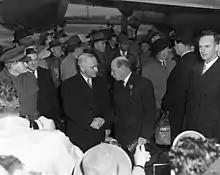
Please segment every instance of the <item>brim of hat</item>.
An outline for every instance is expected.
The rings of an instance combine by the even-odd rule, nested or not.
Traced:
[[[177,145],[178,141],[184,138],[189,137],[196,138],[200,138],[204,140],[206,140],[205,136],[204,136],[200,133],[199,132],[190,130],[191,131],[185,131],[181,133],[175,138],[173,142],[172,147],[175,147]]]
[[[22,61],[22,59],[26,57],[25,56],[24,54],[20,54],[16,56],[12,59],[3,61],[6,63],[12,63],[16,61]]]
[[[124,160],[123,164],[125,164],[125,161],[127,165],[126,168],[131,170],[129,171],[131,172],[126,173],[128,174],[131,173],[132,165],[131,161],[129,157],[122,148],[119,147],[115,145],[111,145],[106,143],[102,143],[98,145],[93,147],[87,151],[85,153],[79,161],[74,169],[73,175],[83,175],[82,169],[81,168],[81,164],[85,156],[86,156],[92,151],[98,147],[103,144],[108,144],[106,145],[111,146],[119,152],[123,154],[124,158]],[[121,166],[122,169],[121,165],[119,165],[119,166],[119,170]],[[117,175],[121,175],[123,174],[119,174]]]
[[[107,41],[107,39],[103,38],[105,39],[99,39],[91,40],[93,43],[101,41]]]

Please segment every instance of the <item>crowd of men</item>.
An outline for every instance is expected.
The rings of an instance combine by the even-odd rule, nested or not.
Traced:
[[[0,61],[4,64],[0,73],[0,80],[10,82],[18,96],[19,108],[17,112],[22,120],[29,121],[30,128],[35,129],[45,128],[51,130],[58,129],[64,132],[71,142],[71,151],[75,151],[76,157],[81,157],[81,153],[78,149],[84,152],[104,141],[116,141],[127,154],[132,146],[149,144],[155,141],[154,135],[161,111],[168,111],[171,128],[172,142],[177,135],[186,130],[194,130],[203,134],[208,138],[214,138],[220,141],[219,127],[220,109],[219,103],[220,83],[218,76],[220,63],[218,59],[219,45],[219,38],[217,32],[210,30],[202,31],[197,40],[185,31],[178,33],[173,37],[167,37],[159,32],[150,29],[145,37],[130,38],[124,33],[116,34],[112,30],[109,35],[100,30],[91,33],[89,39],[83,35],[68,36],[63,29],[42,33],[36,38],[35,34],[23,28],[14,32],[14,46],[3,51]],[[68,174],[72,169],[68,167],[61,167],[59,173]],[[17,124],[15,119],[13,126],[21,124],[20,118]],[[149,155],[145,156],[144,163],[149,159]],[[4,122],[7,127],[10,122]],[[62,134],[61,139],[67,139]],[[143,149],[142,154],[147,152]],[[144,167],[140,164],[139,168]]]

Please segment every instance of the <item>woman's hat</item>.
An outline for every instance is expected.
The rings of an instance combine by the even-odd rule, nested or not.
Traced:
[[[85,175],[100,174],[111,175],[114,173],[118,175],[122,175],[131,174],[132,166],[131,161],[127,154],[119,147],[118,146],[105,143],[102,143],[88,150],[84,155],[77,165],[74,171],[74,175]]]

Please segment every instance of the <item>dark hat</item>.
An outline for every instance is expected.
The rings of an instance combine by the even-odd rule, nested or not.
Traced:
[[[64,37],[69,36],[62,30],[57,31],[54,35],[54,39],[59,39],[60,37]]]
[[[74,35],[70,37],[66,43],[67,47],[76,46],[76,45],[80,45],[82,42],[79,36],[78,35]]]
[[[161,51],[168,47],[170,47],[170,42],[165,38],[159,38],[155,40],[152,45],[152,52],[155,54],[157,54]]]
[[[130,41],[127,35],[125,34],[120,34],[119,37],[119,43],[130,43]]]
[[[31,57],[27,55],[37,54],[37,49],[36,51],[35,47],[31,47],[33,46],[26,48],[25,51],[25,57],[20,61],[26,62],[32,59],[31,58]]]
[[[15,31],[13,35],[14,37],[14,42],[20,41],[19,40],[29,36],[33,35],[34,33],[27,29],[23,28],[19,28],[19,29]]]
[[[49,44],[49,47],[52,48],[57,46],[61,46],[62,45],[60,41],[57,39],[52,40]]]
[[[0,61],[5,63],[9,63],[21,60],[25,57],[25,47],[23,46],[19,46],[14,48],[13,48],[7,51],[0,57]]]
[[[81,160],[76,166],[74,170],[74,175],[86,175],[92,172],[94,172],[97,174],[101,174],[110,175],[117,172],[117,175],[123,175],[130,174],[132,168],[131,161],[127,154],[119,147],[118,146],[105,143],[102,143],[90,149],[86,152]]]
[[[96,42],[100,41],[107,40],[107,39],[104,34],[103,32],[97,32],[93,34],[92,34],[91,38],[92,42]]]
[[[174,32],[172,36],[171,35],[171,39],[176,40],[174,41],[182,42],[184,44],[189,44],[189,45],[193,44],[193,33],[194,32],[190,31],[184,30],[186,31],[180,31]]]

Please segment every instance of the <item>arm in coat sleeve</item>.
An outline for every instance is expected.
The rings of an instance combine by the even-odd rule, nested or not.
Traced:
[[[144,118],[143,119],[141,131],[140,136],[141,137],[148,139],[151,139],[155,131],[156,113],[156,103],[154,93],[153,85],[150,80],[144,78],[142,85],[142,103],[143,109],[144,115],[143,113]]]
[[[108,85],[106,81],[104,79],[102,85],[103,86],[101,86],[103,90],[103,95],[102,106],[103,104],[102,109],[104,114],[103,118],[104,116],[105,123],[103,127],[107,129],[110,129],[113,122],[114,115],[112,107],[111,108],[110,94],[108,90]]]

